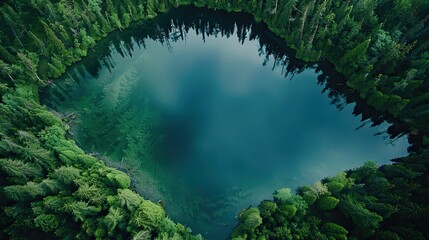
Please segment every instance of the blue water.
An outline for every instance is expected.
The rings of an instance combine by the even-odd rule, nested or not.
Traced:
[[[145,197],[155,201],[162,200],[169,215],[176,221],[180,221],[208,239],[225,239],[236,223],[235,216],[242,209],[269,198],[276,189],[284,187],[294,188],[360,165],[368,159],[381,164],[389,163],[389,159],[406,155],[407,141],[404,137],[391,142],[386,134],[374,135],[387,129],[387,122],[373,128],[368,125],[356,130],[362,123],[360,116],[353,116],[354,103],[346,105],[341,111],[332,104],[327,92],[322,92],[325,84],[318,84],[317,64],[300,69],[286,77],[282,67],[273,68],[274,56],[265,54],[266,47],[256,38],[249,41],[252,31],[246,28],[244,43],[242,35],[233,21],[226,23],[219,20],[217,27],[202,36],[200,28],[198,35],[193,24],[174,25],[164,40],[143,37],[130,37],[131,32],[119,33],[113,38],[104,40],[94,54],[100,56],[85,60],[71,69],[58,83],[57,90],[52,90],[45,98],[48,105],[60,113],[76,113],[76,120],[70,123],[72,135],[85,150],[97,153],[109,164],[127,170],[133,177],[136,190]],[[165,16],[160,20],[183,18],[184,13],[179,11]],[[150,26],[135,26],[133,30],[152,32]],[[96,74],[90,74],[90,65],[100,65]],[[191,29],[182,38],[178,37],[186,27]],[[234,34],[221,34],[227,29]],[[93,135],[88,136],[88,131],[94,131]]]

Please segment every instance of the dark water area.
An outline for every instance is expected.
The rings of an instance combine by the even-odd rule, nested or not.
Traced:
[[[226,239],[236,223],[235,216],[244,208],[257,205],[262,199],[269,199],[275,190],[284,187],[295,188],[361,165],[369,159],[383,165],[391,159],[407,155],[407,137],[397,131],[390,135],[394,129],[384,116],[376,113],[357,98],[345,85],[340,75],[335,73],[328,63],[305,63],[294,58],[293,53],[261,23],[256,23],[249,15],[184,7],[170,12],[146,23],[135,24],[125,31],[113,33],[99,43],[87,58],[68,70],[66,74],[43,92],[41,101],[61,115],[70,127],[70,135],[83,149],[100,157],[109,165],[120,168],[131,175],[134,188],[146,198],[156,201],[161,200],[171,218],[188,226],[208,239]]]

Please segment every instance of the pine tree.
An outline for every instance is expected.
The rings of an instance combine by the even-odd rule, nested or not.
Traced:
[[[100,13],[101,9],[102,0],[88,0],[88,6],[91,11],[96,13]]]
[[[382,221],[383,219],[381,216],[373,212],[369,211],[366,207],[364,203],[360,202],[353,196],[349,194],[350,195],[344,195],[341,200],[339,204],[340,209],[345,215],[350,217],[356,225],[357,227],[366,228],[371,228],[376,229]]]
[[[48,52],[45,45],[36,35],[31,32],[33,31],[28,31],[28,33],[30,37],[33,41],[33,42],[39,51],[39,53],[43,56],[47,57],[48,56]]]
[[[33,77],[40,83],[44,85],[45,84],[46,84],[38,75],[37,71],[37,67],[36,56],[29,54],[28,55],[24,53],[20,52],[17,55],[21,62],[29,73],[31,77]]]
[[[66,50],[65,46],[62,42],[55,34],[52,29],[49,25],[42,21],[41,22],[44,28],[45,33],[50,44],[49,46],[51,50],[52,53],[56,53],[65,54]]]
[[[106,34],[111,31],[111,27],[110,25],[104,16],[99,12],[97,14],[98,21],[100,22],[102,32],[104,33],[102,34]]]
[[[119,19],[118,15],[115,13],[113,14],[111,14],[110,19],[112,23],[113,21],[114,26],[119,29],[122,30],[123,28],[123,27],[120,20]]]
[[[113,5],[112,0],[106,0],[105,3],[106,1],[107,11],[108,15],[117,14],[117,11],[114,4]]]
[[[10,185],[3,188],[4,195],[5,195],[7,199],[13,200],[19,202],[25,201],[32,200],[37,197],[44,196],[46,193],[44,189],[42,188],[41,184],[38,184],[34,182],[28,182],[24,185]]]
[[[72,40],[71,35],[62,24],[58,24],[58,26],[57,27],[59,32],[61,36],[64,41],[64,45],[66,46],[70,46],[73,41]]]
[[[68,203],[65,205],[65,209],[73,214],[73,217],[75,221],[79,221],[84,222],[88,217],[96,214],[101,211],[101,207],[98,208],[90,205],[88,203],[81,201],[77,201],[79,202],[74,202]]]
[[[119,208],[111,207],[109,208],[109,212],[104,219],[108,229],[109,233],[112,233],[119,223],[125,219],[125,215],[123,210]]]
[[[8,64],[4,62],[0,58],[0,73],[1,73],[8,76],[12,81],[13,82],[14,82],[14,78],[11,75],[13,71],[11,66]]]
[[[57,77],[58,77],[63,73],[66,71],[66,67],[63,62],[62,62],[60,57],[54,54],[51,58],[51,63],[52,65],[56,70],[59,73]]]
[[[355,70],[365,62],[366,58],[366,53],[368,48],[371,41],[371,39],[369,39],[361,43],[354,48],[344,54],[344,56],[340,59],[339,64],[342,68],[347,68],[347,72],[351,72]]]
[[[2,59],[6,62],[10,64],[12,64],[16,63],[16,60],[14,56],[4,47],[3,46],[0,40],[0,59]]]
[[[57,229],[60,223],[59,217],[55,215],[51,214],[41,214],[34,219],[34,224],[35,222],[36,227],[40,228],[45,232],[52,232]]]
[[[77,179],[81,176],[80,175],[81,170],[77,168],[71,166],[67,167],[65,166],[63,166],[55,170],[55,172],[53,176],[54,178],[59,180],[65,184],[71,184]]]
[[[106,195],[104,192],[104,190],[99,188],[95,185],[91,185],[86,182],[78,184],[80,185],[78,190],[73,194],[81,200],[85,200],[89,202],[97,205],[101,204],[106,201]]]
[[[5,19],[6,24],[8,24],[15,37],[21,46],[22,47],[24,48],[24,46],[20,39],[19,35],[16,31],[16,29],[19,29],[17,22],[6,12],[4,8],[3,7],[0,11],[3,15],[4,21]]]
[[[48,68],[48,71],[47,76],[50,77],[57,78],[61,76],[62,72],[60,72],[58,68],[57,68],[53,65],[50,63],[47,64]]]
[[[141,227],[149,229],[152,229],[157,228],[163,218],[165,218],[166,214],[163,208],[159,205],[147,200],[143,200],[142,202],[134,213],[132,218],[130,222],[133,225],[137,227]]]
[[[128,189],[122,189],[118,191],[118,195],[120,204],[122,207],[126,207],[128,210],[133,211],[140,205],[141,201],[141,199],[138,194]]]
[[[41,177],[42,175],[41,169],[35,166],[28,163],[24,163],[24,162],[20,160],[10,159],[0,159],[0,167],[6,175],[10,176],[14,178],[14,180],[18,181],[17,183],[23,182],[24,183],[31,180],[36,177]]]
[[[122,6],[121,5],[120,10],[122,17],[122,23],[123,23],[122,25],[126,28],[128,27],[132,20],[130,13]]]

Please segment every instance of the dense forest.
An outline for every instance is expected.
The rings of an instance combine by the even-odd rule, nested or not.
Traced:
[[[429,81],[429,2],[422,0],[299,0],[205,1],[145,0],[84,0],[80,1],[62,0],[10,0],[1,2],[0,13],[0,92],[1,96],[0,111],[0,173],[1,239],[200,239],[190,229],[169,219],[161,205],[144,199],[130,189],[131,179],[123,172],[105,166],[101,160],[87,154],[66,137],[67,125],[39,103],[39,91],[64,73],[67,67],[89,54],[96,42],[115,30],[123,30],[135,21],[146,21],[174,7],[191,4],[201,7],[251,13],[256,20],[264,22],[273,33],[282,38],[287,45],[295,50],[296,57],[308,62],[329,61],[344,78],[348,91],[354,92],[362,102],[396,122],[388,131],[394,137],[403,134],[408,134],[411,145],[410,156],[393,160],[394,164],[378,167],[369,161],[363,166],[297,189],[296,195],[288,188],[277,190],[271,200],[262,201],[258,207],[249,208],[239,214],[239,224],[231,236],[236,239],[428,239],[429,231],[426,226],[429,214],[429,158],[427,150],[429,143]]]

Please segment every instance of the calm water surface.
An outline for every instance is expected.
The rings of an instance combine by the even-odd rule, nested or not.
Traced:
[[[353,114],[355,103],[346,104],[343,98],[332,99],[333,90],[324,91],[326,83],[322,81],[321,71],[317,66],[300,62],[287,55],[288,50],[278,45],[261,24],[256,24],[246,15],[182,8],[165,15],[146,25],[135,25],[131,29],[102,40],[87,59],[69,70],[65,76],[47,90],[42,100],[54,110],[68,116],[72,136],[86,151],[98,154],[110,165],[118,167],[132,175],[134,187],[146,198],[163,201],[167,212],[174,220],[182,222],[208,239],[222,239],[227,237],[236,222],[234,218],[240,210],[270,197],[272,192],[281,187],[294,188],[360,165],[368,159],[381,164],[388,163],[389,159],[405,155],[408,144],[404,137],[391,142],[386,134],[373,135],[385,131],[389,125],[385,123],[375,127],[365,126],[356,130],[362,124],[361,117]]]

